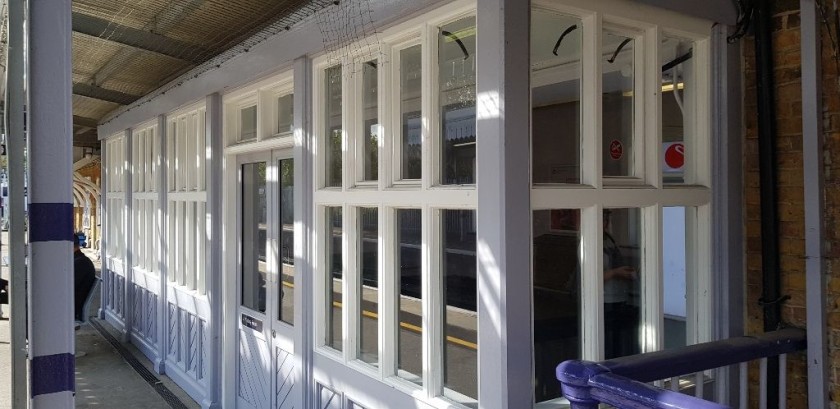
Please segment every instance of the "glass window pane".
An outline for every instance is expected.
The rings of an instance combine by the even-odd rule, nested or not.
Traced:
[[[476,30],[475,17],[467,17],[440,27],[438,60],[439,68],[439,86],[440,100],[439,104],[441,141],[441,184],[475,184],[476,146],[475,105],[476,97],[475,82]]]
[[[279,191],[280,255],[280,281],[278,289],[280,302],[278,314],[279,319],[290,324],[294,325],[294,287],[295,283],[294,276],[295,271],[294,262],[294,164],[293,159],[284,159],[279,161]]]
[[[580,118],[582,25],[579,19],[535,8],[532,13],[531,55],[533,183],[580,183],[581,123]]]
[[[240,110],[240,140],[244,141],[245,140],[256,139],[257,111],[257,106],[251,106]]]
[[[444,352],[444,384],[446,388],[472,399],[477,399],[477,305],[475,211],[471,210],[442,210],[442,238],[443,298],[446,304],[443,327]]]
[[[398,209],[397,214],[397,247],[398,287],[400,292],[398,300],[398,375],[422,386],[422,329],[423,325],[422,302],[422,254],[421,250],[422,214],[420,209]]]
[[[556,379],[555,368],[557,364],[566,360],[580,358],[581,317],[580,312],[580,209],[553,209],[533,211],[533,306],[535,389],[536,403],[561,397],[559,384]]]
[[[293,94],[288,94],[277,97],[277,126],[276,133],[284,133],[292,131],[293,117],[294,114],[293,109]]]
[[[378,298],[379,294],[378,287],[379,274],[378,263],[378,208],[361,208],[359,212],[359,230],[360,234],[358,246],[361,277],[359,292],[362,296],[360,304],[359,320],[361,327],[359,331],[359,358],[363,361],[374,364],[378,364],[378,319],[379,311]]]
[[[603,88],[602,109],[603,177],[635,176],[633,151],[634,133],[634,103],[635,61],[634,40],[628,37],[604,31],[602,43],[602,84]]]
[[[687,225],[687,209],[683,207],[664,207],[662,224],[663,256],[663,289],[664,337],[664,349],[676,348],[687,345],[687,289],[686,285],[687,249],[686,243]]]
[[[641,243],[641,211],[637,208],[626,208],[622,209],[604,209],[603,214],[604,231],[603,235],[604,337],[605,358],[608,359],[640,353],[640,285],[642,273],[640,269],[642,252]]]
[[[693,83],[694,73],[692,56],[694,43],[674,38],[665,37],[660,46],[660,57],[663,68],[662,77],[662,112],[661,119],[663,146],[663,153],[662,166],[664,183],[685,183],[685,157],[686,141],[691,137],[694,130],[691,123],[696,107],[693,101]]]
[[[266,180],[266,162],[242,164],[242,245],[241,269],[242,279],[242,306],[262,313],[266,312],[266,281],[267,277],[266,254],[267,241],[266,230],[267,225]]]
[[[402,137],[401,142],[401,179],[421,179],[421,159],[422,155],[421,132],[422,75],[421,46],[416,45],[400,51],[400,112]]]
[[[343,132],[342,125],[342,67],[338,65],[328,68],[325,72],[325,128],[326,132],[325,139],[325,163],[326,187],[342,187],[342,136]]]
[[[362,93],[363,124],[362,135],[364,161],[364,181],[374,181],[378,179],[378,145],[379,135],[378,112],[378,81],[377,77],[378,73],[376,59],[363,64]]]
[[[343,345],[342,330],[342,316],[343,298],[342,289],[343,279],[342,244],[342,207],[328,207],[326,233],[327,240],[325,247],[327,267],[326,312],[326,334],[325,344],[338,350],[342,350]]]

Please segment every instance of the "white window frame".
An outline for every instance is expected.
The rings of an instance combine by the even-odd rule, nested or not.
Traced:
[[[441,306],[442,270],[439,243],[442,210],[476,210],[478,205],[475,185],[440,186],[439,181],[439,148],[437,119],[438,87],[436,83],[438,27],[465,17],[475,16],[475,1],[455,1],[389,29],[378,36],[382,43],[378,74],[379,117],[383,132],[379,145],[379,183],[360,183],[357,148],[359,109],[350,109],[358,95],[355,83],[361,84],[361,70],[350,76],[355,61],[369,61],[373,57],[365,54],[349,55],[338,60],[324,56],[313,60],[313,87],[314,179],[316,183],[314,195],[313,264],[314,269],[315,353],[336,361],[436,407],[463,407],[458,403],[471,400],[443,387],[441,326],[443,310]],[[384,290],[396,285],[392,275],[396,246],[392,245],[396,232],[396,209],[420,209],[423,219],[422,294],[424,322],[430,324],[423,332],[423,388],[399,377],[396,368],[396,319],[397,295]],[[359,236],[357,217],[360,206],[378,208],[380,240],[379,247],[379,364],[376,368],[356,358],[360,275],[355,247]],[[399,109],[389,107],[399,102],[399,67],[391,64],[400,49],[421,43],[423,57],[422,92],[422,180],[398,181],[401,158],[399,154]],[[327,207],[342,207],[342,247],[343,269],[342,292],[345,301],[342,310],[342,352],[326,346],[326,309],[328,283],[326,279],[328,256],[325,251]],[[326,179],[324,90],[325,70],[338,64],[342,65],[342,188],[325,186]]]
[[[230,91],[223,96],[224,139],[226,148],[225,153],[239,153],[268,148],[275,148],[278,143],[275,139],[291,139],[294,132],[294,122],[290,131],[278,132],[277,128],[278,118],[278,98],[287,95],[293,95],[293,74],[290,69],[267,78]],[[255,105],[257,114],[256,133],[255,138],[241,139],[241,110]],[[279,142],[285,145],[287,142]]]
[[[583,259],[581,287],[581,359],[599,361],[605,356],[602,342],[603,322],[603,224],[602,213],[605,208],[640,208],[643,252],[641,261],[642,281],[642,352],[661,350],[664,345],[662,290],[662,208],[674,206],[686,208],[687,290],[688,344],[711,341],[713,334],[711,250],[711,215],[712,197],[711,174],[711,97],[710,70],[696,67],[711,67],[711,26],[700,20],[657,9],[638,9],[619,1],[608,0],[600,4],[579,0],[564,0],[563,6],[549,0],[533,0],[532,7],[580,19],[583,27],[581,81],[581,184],[531,184],[531,218],[534,211],[556,209],[580,209],[581,255]],[[637,116],[644,121],[636,125],[634,152],[642,171],[638,178],[603,178],[602,153],[601,62],[607,50],[600,50],[603,27],[621,27],[636,31],[636,83],[647,97],[636,100]],[[664,184],[662,179],[661,80],[659,45],[663,36],[693,41],[694,93],[691,100],[695,105],[687,127],[693,127],[684,140],[687,146],[685,184]],[[541,408],[562,407],[563,398],[534,404]]]
[[[158,215],[158,195],[157,191],[159,143],[160,139],[156,120],[139,125],[132,132],[132,175],[133,179],[132,188],[132,212],[134,239],[132,243],[133,250],[132,267],[137,274],[159,274],[159,267],[156,262],[158,241],[154,228]]]
[[[204,263],[208,244],[205,235],[206,213],[206,169],[208,158],[206,154],[206,106],[201,102],[182,108],[167,115],[167,167],[168,191],[166,197],[167,239],[170,244],[167,263],[168,267],[167,275],[169,284],[177,286],[181,292],[202,296],[207,292],[207,273]]]
[[[123,271],[114,265],[122,265],[124,258],[124,249],[126,226],[124,215],[124,207],[126,184],[126,155],[125,145],[127,140],[125,132],[121,132],[110,137],[106,141],[106,163],[108,175],[106,195],[108,224],[106,246],[106,257],[110,259],[111,266]]]

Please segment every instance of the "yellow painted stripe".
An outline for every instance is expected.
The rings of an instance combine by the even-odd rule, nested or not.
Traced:
[[[477,344],[472,342],[467,341],[462,339],[450,336],[447,336],[446,338],[448,342],[463,346],[477,351]],[[422,333],[422,328],[412,324],[404,322],[400,322],[400,327],[419,333]],[[378,319],[378,314],[371,311],[363,310],[361,315],[374,319]],[[333,306],[338,308],[342,308],[342,303],[333,300]]]

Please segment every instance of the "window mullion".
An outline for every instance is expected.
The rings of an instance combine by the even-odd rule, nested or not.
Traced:
[[[582,18],[583,31],[582,48],[582,83],[581,122],[582,126],[581,157],[581,180],[583,184],[599,188],[603,186],[602,175],[602,127],[601,123],[602,113],[602,103],[601,46],[602,27],[601,15],[593,14]]]
[[[399,244],[396,240],[396,211],[392,208],[380,206],[378,213],[379,217],[378,224],[380,238],[378,242],[379,286],[379,344],[379,354],[381,362],[381,372],[384,377],[396,375],[398,350],[397,340],[398,322],[399,316],[397,311],[398,307],[397,301],[400,290],[396,278],[398,267],[396,263],[396,254]]]
[[[421,156],[421,187],[425,190],[439,183],[439,177],[440,173],[438,168],[440,147],[438,142],[439,132],[439,122],[438,113],[435,108],[439,99],[437,85],[439,76],[436,62],[438,46],[437,41],[437,28],[425,25],[421,28],[421,38],[423,43],[421,47],[421,59],[422,63],[421,76],[421,93],[422,97],[421,104],[422,129]]]
[[[422,216],[423,229],[422,234],[422,302],[422,307],[424,320],[422,336],[423,354],[423,383],[426,389],[427,397],[431,398],[440,395],[443,390],[443,365],[442,314],[441,273],[440,268],[441,250],[439,245],[433,245],[441,242],[439,210],[425,206]]]
[[[387,56],[393,55],[389,46],[381,44],[381,52],[378,56],[377,84],[378,98],[377,104],[378,132],[379,136],[377,150],[378,164],[377,177],[379,191],[387,188],[393,179],[392,154],[393,140],[395,136],[391,105],[395,103],[394,90],[400,89],[392,80],[391,69],[392,65]]]
[[[342,317],[344,333],[343,338],[343,353],[345,361],[350,361],[358,358],[359,316],[360,308],[359,273],[358,240],[359,242],[358,215],[359,208],[344,204],[342,212],[343,216],[342,256],[343,275],[342,284]]]
[[[355,185],[356,178],[355,165],[355,137],[357,133],[355,128],[356,120],[359,111],[355,84],[357,77],[352,71],[355,66],[354,60],[349,59],[342,61],[341,72],[342,93],[341,97],[342,103],[342,139],[341,143],[342,149],[341,155],[342,159],[341,173],[342,187],[341,186],[342,193]]]
[[[692,245],[692,254],[689,259],[695,271],[685,272],[696,278],[695,287],[690,293],[695,294],[696,311],[694,315],[696,322],[696,332],[693,340],[697,343],[708,342],[712,340],[713,326],[712,320],[705,318],[713,316],[712,303],[713,291],[711,260],[710,256],[712,247],[711,242],[711,205],[707,204],[697,207],[689,224],[691,231],[688,226],[686,230],[692,233],[689,237],[693,237],[696,241]]]
[[[640,268],[642,284],[642,323],[640,331],[644,331],[640,338],[643,343],[641,351],[648,352],[662,349],[664,345],[663,284],[662,239],[662,217],[663,213],[661,204],[642,208],[642,241],[643,255]]]
[[[695,41],[693,62],[695,69],[696,84],[695,86],[696,92],[693,98],[695,108],[693,114],[695,120],[691,123],[693,134],[692,143],[696,153],[692,155],[687,155],[686,159],[692,161],[687,163],[692,168],[685,168],[692,170],[693,178],[685,182],[706,186],[711,186],[711,125],[711,74],[709,69],[703,69],[699,67],[708,67],[711,53],[710,47],[711,43],[709,39]]]
[[[314,215],[315,227],[313,237],[315,250],[313,260],[313,267],[312,271],[317,272],[314,276],[314,282],[315,294],[313,298],[314,306],[314,317],[316,317],[314,326],[315,336],[315,347],[321,347],[326,345],[327,325],[330,325],[327,319],[328,308],[327,303],[332,297],[331,282],[328,278],[330,266],[327,260],[326,244],[327,240],[331,240],[328,230],[327,223],[328,223],[327,208],[316,204]],[[316,162],[315,167],[321,166]]]
[[[647,185],[659,188],[663,184],[662,171],[662,125],[661,117],[662,93],[661,89],[662,79],[662,73],[659,64],[660,59],[659,54],[661,33],[658,27],[650,27],[645,32],[643,46],[639,52],[643,53],[643,68],[644,91],[641,97],[640,106],[644,108],[644,113],[640,116],[644,122],[642,128],[643,132],[638,140],[641,141],[637,157],[643,161],[641,165],[645,180]]]
[[[603,208],[599,203],[581,210],[581,241],[582,245],[581,290],[581,312],[582,326],[581,349],[582,359],[598,361],[604,357],[604,349],[602,335],[604,331],[603,296],[603,222],[602,218]]]

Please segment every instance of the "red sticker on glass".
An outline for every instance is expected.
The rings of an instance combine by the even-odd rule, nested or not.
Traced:
[[[674,143],[668,147],[665,153],[665,162],[667,166],[673,169],[678,169],[683,167],[685,158],[684,157],[684,145],[681,143]]]
[[[610,157],[614,160],[619,160],[623,155],[623,147],[622,143],[618,140],[613,140],[610,144],[609,149],[610,153]]]

